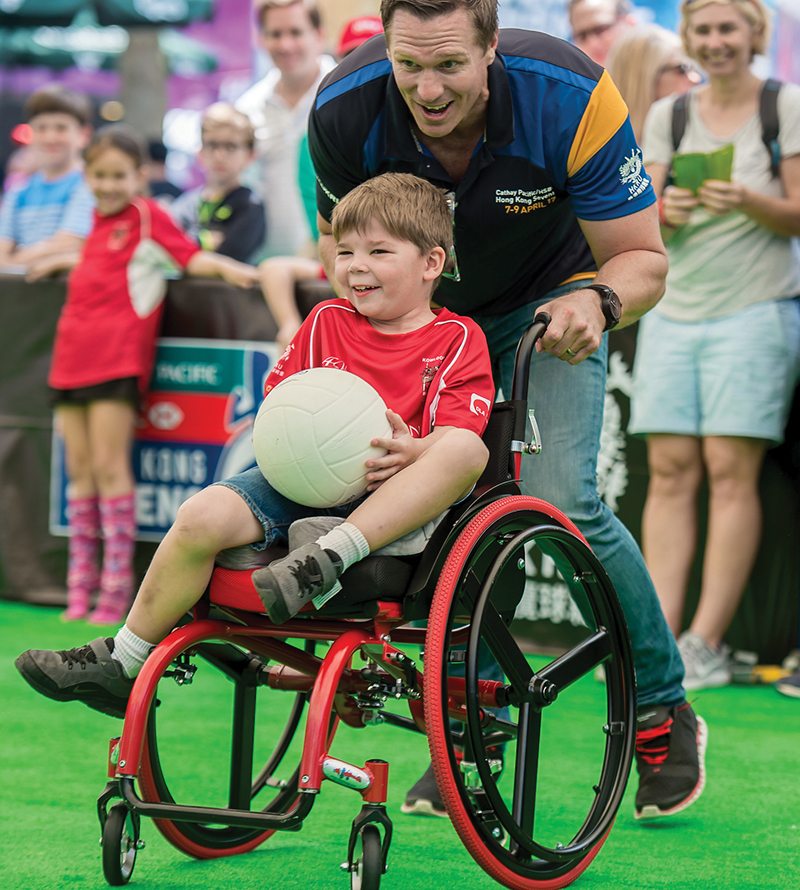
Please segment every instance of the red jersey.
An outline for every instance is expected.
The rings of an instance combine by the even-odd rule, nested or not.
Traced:
[[[415,437],[425,437],[436,426],[450,426],[472,430],[481,436],[487,423],[495,392],[488,349],[484,334],[474,321],[455,314],[444,308],[435,310],[436,319],[411,333],[387,334],[378,331],[344,299],[335,299],[316,305],[265,381],[265,395],[283,379],[302,370],[315,367],[335,367],[355,374],[370,383],[383,398],[387,406],[401,416]]]
[[[89,386],[121,378],[139,377],[141,389],[146,388],[150,376],[166,287],[165,272],[183,268],[200,248],[184,234],[164,209],[154,201],[137,197],[123,210],[107,217],[95,213],[94,226],[84,244],[81,259],[69,277],[66,302],[60,315],[48,383],[57,390]]]

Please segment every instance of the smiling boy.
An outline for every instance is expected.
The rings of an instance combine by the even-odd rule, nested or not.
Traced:
[[[95,640],[81,648],[60,652],[29,650],[16,659],[17,668],[35,690],[58,701],[78,700],[105,713],[123,717],[132,682],[151,651],[204,592],[216,562],[260,564],[258,556],[274,543],[287,543],[293,522],[314,517],[319,537],[253,573],[253,582],[272,620],[280,624],[316,598],[330,592],[348,566],[402,538],[410,545],[417,530],[434,523],[471,490],[485,466],[489,454],[481,439],[495,393],[486,341],[477,325],[445,309],[431,310],[430,301],[450,248],[452,227],[444,194],[428,182],[408,174],[388,174],[363,183],[337,206],[333,223],[337,244],[336,275],[345,298],[327,301],[316,306],[266,380],[266,392],[295,372],[334,363],[372,383],[387,404],[392,438],[371,440],[387,454],[367,462],[368,493],[355,503],[325,510],[304,507],[280,495],[255,468],[204,489],[185,502],[155,555],[124,627],[112,638]]]
[[[31,146],[39,164],[39,170],[10,191],[0,206],[0,265],[14,264],[35,268],[37,263],[57,254],[64,254],[78,251],[92,226],[94,199],[83,178],[81,154],[91,134],[91,106],[86,98],[55,85],[32,94],[25,106],[25,118],[30,124],[32,135]]]

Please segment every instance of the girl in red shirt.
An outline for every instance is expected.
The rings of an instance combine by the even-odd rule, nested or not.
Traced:
[[[59,320],[48,382],[53,392],[56,423],[63,436],[68,487],[69,552],[67,620],[81,619],[88,614],[91,596],[98,588],[101,595],[89,621],[98,625],[123,621],[133,594],[132,561],[136,526],[133,477],[130,456],[137,407],[151,371],[166,285],[164,275],[168,270],[183,269],[187,274],[221,276],[232,284],[247,287],[258,279],[255,268],[203,250],[187,238],[158,203],[138,196],[146,181],[145,149],[135,132],[116,125],[99,131],[86,150],[86,180],[96,199],[94,227],[85,242],[79,263],[70,276],[66,301]],[[104,541],[102,572],[98,566],[98,546],[101,533]]]

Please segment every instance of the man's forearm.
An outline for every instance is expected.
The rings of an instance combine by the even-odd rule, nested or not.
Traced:
[[[657,304],[664,293],[668,262],[664,253],[646,250],[637,250],[623,253],[608,259],[598,271],[594,282],[611,286],[621,299],[623,312],[619,327],[624,327],[634,323]]]

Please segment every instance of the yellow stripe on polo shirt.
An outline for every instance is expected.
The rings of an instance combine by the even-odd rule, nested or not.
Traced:
[[[585,110],[572,144],[568,158],[567,171],[568,178],[574,176],[614,135],[624,123],[628,115],[628,109],[608,73],[604,71],[593,92]]]

